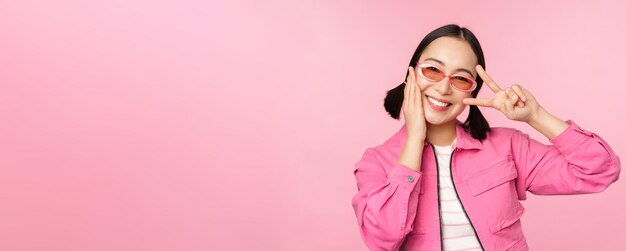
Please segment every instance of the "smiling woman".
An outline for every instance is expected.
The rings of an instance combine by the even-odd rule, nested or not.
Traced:
[[[399,119],[401,110],[406,123],[384,143],[366,149],[361,159],[356,162],[354,172],[358,191],[351,201],[365,245],[374,250],[529,250],[520,220],[525,210],[520,201],[526,199],[526,191],[539,195],[600,193],[618,179],[621,168],[620,159],[604,139],[596,134],[582,129],[571,120],[564,121],[547,112],[528,90],[519,85],[502,88],[485,72],[485,61],[480,43],[469,29],[452,24],[436,29],[424,37],[411,59],[404,82],[387,92],[384,107],[393,119]],[[527,123],[548,138],[552,145],[544,145],[531,138],[527,134],[513,128],[491,127],[477,106],[496,109],[509,119]],[[484,82],[495,95],[491,98],[476,98]],[[469,106],[470,111],[466,121],[462,123],[456,118]]]

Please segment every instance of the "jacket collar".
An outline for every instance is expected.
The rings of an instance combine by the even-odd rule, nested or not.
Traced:
[[[461,125],[462,123],[456,118],[456,148],[467,149],[483,149],[482,142],[472,137],[470,133],[466,132]],[[405,145],[406,139],[407,130],[406,129],[406,124],[403,125],[398,132],[397,132],[383,144],[388,145],[399,146],[401,147]],[[424,141],[424,146],[430,145],[430,142]]]

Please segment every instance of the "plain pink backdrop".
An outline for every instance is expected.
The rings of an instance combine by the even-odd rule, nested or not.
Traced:
[[[517,83],[529,89],[546,109],[562,119],[571,119],[606,139],[622,159],[626,159],[626,144],[623,140],[625,80],[624,76],[626,5],[618,1],[489,2],[461,1],[144,1],[4,1],[0,13],[0,250],[365,250],[350,202],[357,190],[352,170],[365,148],[382,143],[403,124],[387,116],[381,104],[386,91],[402,82],[411,56],[422,37],[431,30],[452,22],[470,28],[483,44],[488,72],[502,87]],[[626,185],[621,179],[602,193],[582,196],[529,196],[522,224],[532,250],[626,250]],[[492,126],[518,127],[545,144],[549,141],[526,124],[510,121],[497,111],[482,109]],[[488,88],[483,88],[479,97],[493,95]]]

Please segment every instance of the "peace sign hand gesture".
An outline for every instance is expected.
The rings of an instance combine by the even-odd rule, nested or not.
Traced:
[[[489,77],[481,65],[477,65],[476,69],[479,75],[484,81],[485,84],[495,93],[495,97],[491,98],[467,98],[463,100],[463,103],[467,105],[475,105],[494,108],[500,111],[509,119],[528,123],[539,111],[541,107],[531,93],[519,85],[515,84],[503,90]]]

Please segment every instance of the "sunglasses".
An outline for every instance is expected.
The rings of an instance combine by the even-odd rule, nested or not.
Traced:
[[[418,74],[422,77],[432,82],[438,82],[442,80],[447,77],[450,77],[450,82],[453,88],[463,92],[471,92],[477,87],[477,82],[472,78],[461,75],[448,75],[441,69],[433,65],[424,63],[424,64],[417,63]]]

